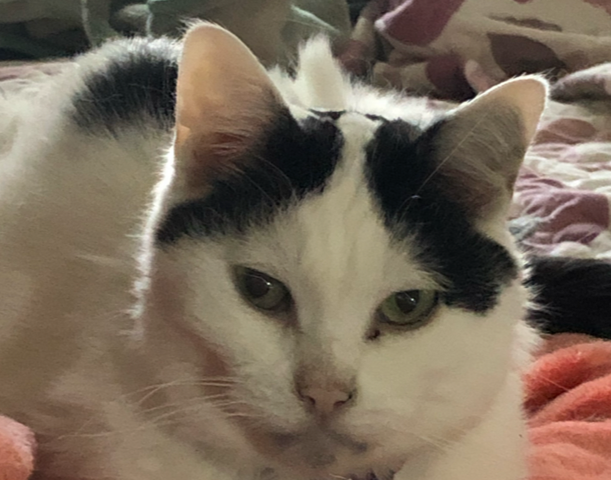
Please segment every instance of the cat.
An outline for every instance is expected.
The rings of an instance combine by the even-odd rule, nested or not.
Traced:
[[[238,38],[218,26],[201,22],[190,29],[183,42],[143,39],[116,40],[84,56],[33,100],[0,164],[0,319],[0,412],[32,427],[39,442],[35,480],[209,480],[291,479],[518,480],[527,477],[525,428],[520,377],[539,335],[523,321],[528,300],[521,259],[504,222],[516,175],[546,102],[546,82],[530,75],[510,80],[445,113],[433,112],[427,100],[386,93],[350,81],[336,64],[324,39],[314,39],[303,48],[295,75],[265,69]]]

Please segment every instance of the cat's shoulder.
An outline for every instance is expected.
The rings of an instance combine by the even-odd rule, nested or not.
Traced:
[[[175,104],[175,91],[180,51],[180,43],[166,38],[151,39],[145,38],[131,38],[114,40],[93,51],[82,56],[76,60],[78,67],[78,80],[70,96],[71,118],[78,127],[88,132],[99,132],[103,130],[116,134],[128,125],[153,123],[155,127],[166,129],[172,126]]]

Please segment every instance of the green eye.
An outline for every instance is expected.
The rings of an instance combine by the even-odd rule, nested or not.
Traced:
[[[431,316],[438,302],[438,296],[436,291],[428,290],[412,290],[394,293],[383,301],[378,310],[378,319],[384,323],[402,327],[418,327],[425,323],[427,319]]]
[[[247,301],[253,306],[262,310],[276,312],[285,311],[290,307],[292,300],[290,293],[285,285],[279,281],[263,273],[256,270],[244,267],[237,267],[236,271],[237,285],[240,292]]]

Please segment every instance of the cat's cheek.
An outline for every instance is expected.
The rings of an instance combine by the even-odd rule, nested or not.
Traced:
[[[402,431],[402,445],[423,443],[420,437],[435,436],[451,437],[456,429],[469,428],[470,417],[488,407],[502,387],[510,362],[509,353],[512,341],[513,322],[506,321],[507,313],[519,292],[509,292],[489,317],[484,318],[454,309],[446,309],[435,322],[420,332],[407,333],[388,339],[382,338],[364,357],[359,375],[359,401],[349,418],[353,419],[355,432],[365,432],[367,428],[384,429],[391,437],[397,431]]]

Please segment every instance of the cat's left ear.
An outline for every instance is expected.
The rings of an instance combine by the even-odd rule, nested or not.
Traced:
[[[545,106],[547,95],[547,82],[535,76],[524,76],[500,84],[457,108],[432,128],[428,136],[428,147],[432,152],[436,166],[436,171],[449,195],[463,205],[470,214],[483,219],[499,213],[509,205],[515,182],[526,151],[535,134],[538,123]]]
[[[245,153],[255,148],[266,129],[277,118],[280,111],[285,107],[280,95],[263,67],[251,51],[234,35],[218,26],[208,23],[200,23],[187,32],[179,65],[176,98],[176,130],[174,147],[177,182],[185,196],[201,194],[210,180],[221,171],[240,167],[235,164],[245,157]]]

